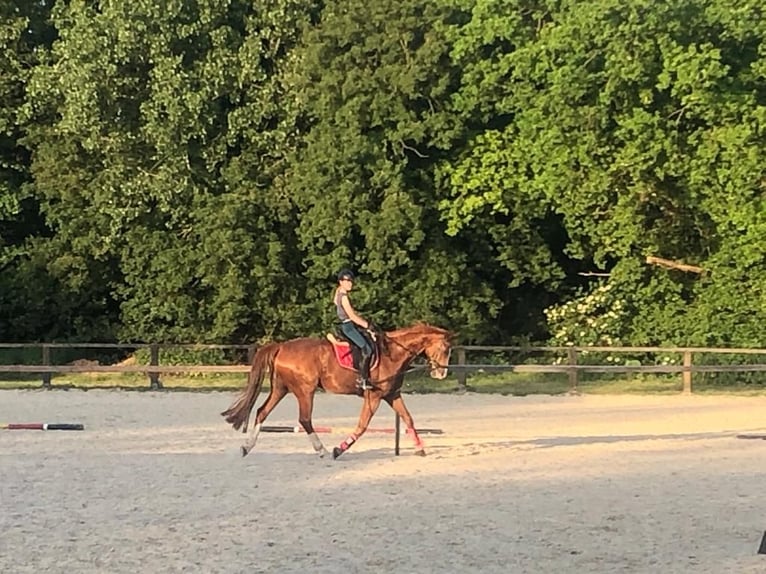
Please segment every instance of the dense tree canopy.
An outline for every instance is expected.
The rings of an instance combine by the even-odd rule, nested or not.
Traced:
[[[465,342],[548,340],[556,343],[717,344],[764,346],[760,327],[766,316],[766,19],[755,0],[471,0],[324,0],[177,0],[0,2],[0,340],[121,340],[241,342],[322,333],[333,321],[330,297],[337,269],[350,266],[360,274],[355,305],[385,327],[424,319],[458,330]],[[647,255],[695,264],[705,271],[697,275],[646,264]]]

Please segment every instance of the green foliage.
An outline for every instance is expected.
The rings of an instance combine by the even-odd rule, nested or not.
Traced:
[[[274,70],[284,56],[284,48],[307,16],[292,2],[273,2],[269,10],[256,10],[247,2],[170,3],[163,9],[155,2],[145,0],[128,4],[75,2],[56,5],[55,18],[62,33],[48,65],[36,68],[30,90],[29,115],[37,120],[29,140],[37,148],[33,170],[49,223],[56,236],[43,251],[50,257],[58,246],[69,253],[72,262],[87,261],[86,270],[64,264],[63,275],[79,274],[84,289],[110,296],[111,319],[120,324],[116,335],[123,339],[161,341],[238,339],[280,329],[284,302],[276,300],[274,280],[288,276],[292,254],[288,241],[279,242],[281,231],[292,223],[292,214],[274,213],[274,194],[260,191],[278,175],[279,155],[268,161],[267,151],[288,139],[280,119],[291,115],[275,105],[273,98],[278,88]]]
[[[468,337],[477,336],[500,307],[500,299],[480,273],[484,263],[464,251],[464,246],[445,235],[435,203],[441,190],[434,186],[433,168],[460,135],[449,101],[458,72],[449,60],[449,46],[445,32],[453,13],[448,7],[412,0],[377,3],[341,1],[327,3],[317,26],[307,31],[296,53],[296,95],[303,106],[306,130],[291,160],[288,191],[301,215],[296,237],[304,258],[309,301],[303,323],[315,331],[330,320],[329,289],[334,271],[350,264],[366,278],[360,282],[359,305],[383,324],[398,325],[420,319],[460,328]]]
[[[29,191],[24,187],[29,181],[29,154],[21,143],[24,133],[24,127],[19,115],[24,102],[26,86],[31,71],[38,62],[38,53],[43,52],[50,40],[50,31],[47,25],[48,10],[44,3],[21,3],[4,0],[0,2],[0,254],[4,245],[15,245],[21,242],[30,231],[24,228],[39,225]]]
[[[353,300],[362,313],[391,328],[423,319],[455,329],[466,343],[544,340],[551,342],[762,346],[766,303],[766,207],[764,203],[766,110],[766,25],[760,5],[750,0],[453,0],[449,1],[269,0],[255,4],[243,0],[0,2],[0,337],[13,340],[68,339],[227,342],[254,341],[323,333],[334,321],[330,298],[337,269],[350,265],[361,275]],[[647,254],[694,264],[706,270],[700,276],[646,265]],[[610,274],[604,284],[579,274],[593,271]]]
[[[709,266],[713,282],[727,287],[710,293],[718,304],[741,308],[721,330],[729,335],[751,330],[764,318],[762,290],[757,288],[763,268],[763,247],[747,235],[757,231],[765,210],[758,199],[762,194],[763,169],[760,123],[763,102],[761,54],[756,51],[764,30],[761,17],[749,25],[737,24],[722,6],[711,8],[707,2],[624,2],[596,1],[526,7],[490,2],[473,5],[473,21],[457,31],[454,55],[472,80],[457,97],[460,106],[480,127],[458,166],[447,166],[453,193],[442,204],[450,233],[460,234],[469,226],[491,229],[497,218],[519,214],[524,223],[505,224],[507,240],[519,226],[535,221],[528,229],[534,234],[545,228],[538,221],[551,212],[561,217],[569,240],[564,249],[569,256],[611,270],[610,285],[634,303],[613,329],[624,341],[636,343],[700,341],[695,325],[706,324],[708,336],[715,333],[715,316],[705,301],[709,278],[694,284],[682,274],[655,269],[639,270],[636,265],[649,253]],[[744,257],[750,261],[756,298],[735,303],[744,268],[736,261]],[[566,291],[549,281],[563,270],[553,268],[551,277],[535,277],[559,292]],[[527,248],[540,244],[550,247],[533,236],[523,242]],[[745,344],[758,344],[754,337],[735,337]],[[744,13],[755,8],[732,2]],[[746,229],[744,240],[734,239],[733,225],[740,237]],[[584,300],[574,298],[574,308]],[[733,282],[725,276],[741,276]]]
[[[240,362],[247,363],[246,352],[237,352],[227,349],[212,349],[204,348],[200,349],[186,348],[162,347],[159,352],[159,364],[164,365],[230,365]],[[150,364],[150,350],[146,348],[137,349],[132,356],[137,364],[146,365]],[[186,376],[194,376],[193,373]],[[200,376],[205,375],[200,372]]]

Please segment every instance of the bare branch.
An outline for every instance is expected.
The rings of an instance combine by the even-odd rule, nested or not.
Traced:
[[[655,264],[667,268],[680,270],[686,272],[700,274],[704,272],[704,269],[698,266],[690,265],[661,258],[652,256],[647,256],[646,261],[649,264]]]
[[[423,154],[416,149],[407,145],[403,140],[399,140],[403,150],[407,150],[412,152],[420,158],[427,158],[428,156]]]

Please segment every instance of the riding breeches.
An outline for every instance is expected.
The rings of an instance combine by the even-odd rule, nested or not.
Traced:
[[[371,355],[373,349],[367,338],[362,334],[357,326],[353,322],[349,321],[341,324],[341,330],[346,337],[361,350],[362,356]]]

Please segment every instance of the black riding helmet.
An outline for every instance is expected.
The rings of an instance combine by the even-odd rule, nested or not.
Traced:
[[[349,281],[354,281],[355,277],[354,273],[351,270],[347,269],[342,269],[338,274],[337,278],[339,282],[340,281],[346,279],[351,280]]]

